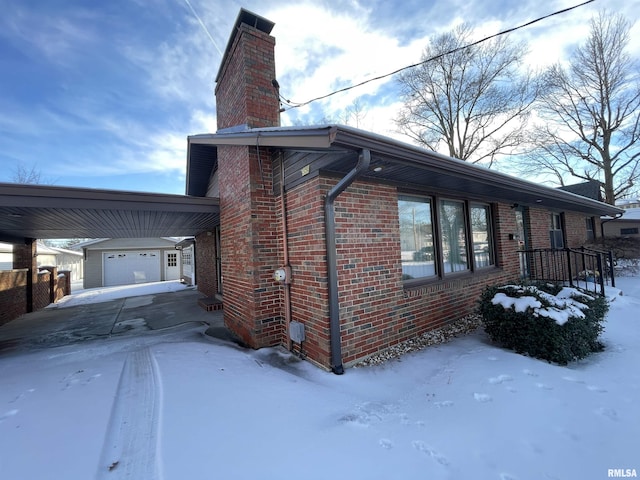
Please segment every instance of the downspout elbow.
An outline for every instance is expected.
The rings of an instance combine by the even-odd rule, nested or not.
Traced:
[[[334,203],[337,197],[347,188],[364,172],[368,170],[371,159],[370,150],[364,149],[360,151],[357,165],[340,180],[327,194],[325,200],[326,247],[327,253],[327,267],[329,307],[330,333],[331,367],[332,372],[339,375],[344,374],[344,367],[342,362],[338,285],[335,214]]]

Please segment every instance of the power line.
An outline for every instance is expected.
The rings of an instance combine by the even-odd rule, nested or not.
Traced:
[[[529,26],[553,16],[565,13],[595,1],[596,0],[588,0],[580,4],[560,10],[525,23],[483,38],[477,41],[471,43],[448,51],[429,58],[420,62],[400,68],[391,72],[365,80],[359,83],[345,87],[301,103],[291,101],[286,99],[281,95],[279,95],[281,102],[287,106],[283,111],[287,111],[296,108],[298,108],[343,92],[348,91],[372,82],[383,79],[409,69],[419,66],[465,49],[470,48],[491,39]]]

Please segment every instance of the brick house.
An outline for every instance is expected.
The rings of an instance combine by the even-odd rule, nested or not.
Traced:
[[[618,214],[619,209],[582,196],[528,182],[365,131],[338,125],[280,128],[278,95],[275,78],[273,22],[241,9],[224,55],[216,81],[218,133],[189,136],[186,195],[219,197],[221,223],[214,231],[196,235],[198,287],[204,294],[223,298],[225,324],[252,348],[283,345],[301,353],[313,363],[341,374],[346,367],[376,352],[471,313],[485,285],[514,281],[520,277],[519,248],[544,248],[559,243],[578,247],[599,231],[600,216]]]

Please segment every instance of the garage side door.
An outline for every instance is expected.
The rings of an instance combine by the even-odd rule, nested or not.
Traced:
[[[156,282],[161,280],[161,258],[160,251],[152,250],[147,250],[143,251],[128,251],[104,253],[103,258],[104,286],[111,286],[152,282]]]

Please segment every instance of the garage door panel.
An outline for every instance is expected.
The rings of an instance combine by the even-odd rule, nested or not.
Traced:
[[[161,281],[161,258],[160,251],[128,251],[103,253],[104,277],[104,286],[110,286]]]

